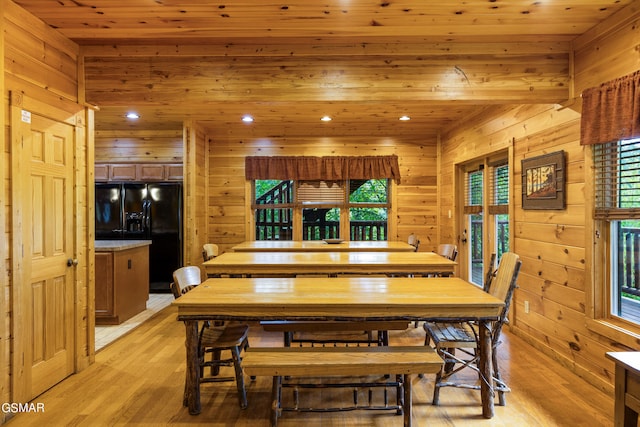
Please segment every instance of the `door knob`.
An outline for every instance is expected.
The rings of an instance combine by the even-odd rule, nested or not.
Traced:
[[[73,266],[77,266],[78,264],[78,259],[73,259],[69,258],[67,261],[67,266],[69,267]]]

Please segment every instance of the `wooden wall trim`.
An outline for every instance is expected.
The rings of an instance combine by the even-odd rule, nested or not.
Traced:
[[[87,348],[84,356],[77,361],[77,371],[83,370],[95,361],[95,245],[95,203],[88,203],[86,211],[86,227],[77,242],[78,247],[84,249],[84,258],[86,267],[86,310],[84,314],[87,319],[85,332]],[[95,156],[94,128],[95,124],[95,111],[90,108],[85,108],[86,118],[86,125],[85,129],[86,145],[84,156],[85,161],[84,182],[78,176],[77,185],[85,185],[84,197],[89,201],[95,200],[95,178],[94,174],[95,168],[94,160]],[[83,243],[82,239],[87,239]],[[83,214],[79,211],[78,215]]]
[[[196,237],[195,233],[197,226],[194,209],[197,201],[194,195],[196,183],[195,151],[197,130],[194,122],[187,119],[184,123],[183,160],[184,164],[183,177],[183,265],[194,265],[193,258],[194,247],[196,243]]]
[[[22,253],[22,223],[21,219],[25,214],[19,198],[14,196],[21,193],[23,186],[20,179],[13,179],[19,170],[24,170],[21,156],[16,154],[16,150],[11,150],[10,162],[13,173],[11,177],[11,190],[12,194],[11,203],[12,228],[10,232],[12,236],[12,247],[13,253]],[[25,401],[29,400],[25,387],[24,369],[19,369],[23,360],[22,354],[26,346],[21,334],[15,333],[12,340],[12,349],[9,373],[11,377],[10,394],[10,401]],[[22,324],[22,306],[21,302],[23,298],[22,286],[16,286],[15,284],[24,283],[23,275],[24,271],[21,257],[13,256],[11,260],[11,281],[12,285],[11,294],[11,316],[13,327],[6,336],[10,337],[12,332],[16,331],[17,324]],[[10,105],[10,129],[11,147],[21,147],[20,141],[14,139],[14,135],[20,134],[15,130],[24,125],[19,119],[22,107],[22,98],[11,94]]]
[[[5,80],[5,54],[4,50],[5,44],[5,16],[9,0],[0,0],[0,92],[2,99],[2,109],[0,113],[0,128],[1,132],[0,139],[0,181],[2,185],[0,192],[0,262],[7,265],[9,255],[6,250],[10,237],[5,228],[6,223],[4,215],[7,211],[6,201],[10,195],[10,184],[5,165],[9,155],[9,146],[6,140],[8,122],[4,122],[8,116],[8,101],[6,97]],[[0,401],[5,402],[10,402],[10,370],[9,366],[10,354],[9,330],[7,328],[7,321],[0,322],[0,376],[1,380],[0,385]],[[0,270],[0,314],[4,320],[9,318],[9,308],[5,297],[8,293],[9,288],[7,269]],[[0,417],[0,424],[6,420],[6,414],[2,413]]]

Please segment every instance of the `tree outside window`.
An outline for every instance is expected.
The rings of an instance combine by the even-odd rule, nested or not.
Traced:
[[[296,181],[254,180],[255,240],[317,240],[339,238],[347,240],[388,240],[389,179],[370,179],[372,180],[320,181]]]

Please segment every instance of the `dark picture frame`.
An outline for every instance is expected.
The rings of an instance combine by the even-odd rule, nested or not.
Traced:
[[[559,151],[527,159],[521,160],[522,170],[522,208],[533,210],[558,210],[565,209],[565,181],[566,177],[565,160],[565,151]]]

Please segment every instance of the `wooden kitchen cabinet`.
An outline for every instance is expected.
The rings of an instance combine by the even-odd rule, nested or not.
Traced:
[[[148,163],[136,164],[110,163],[101,163],[95,165],[95,182],[122,181],[140,182],[161,181],[183,181],[183,165],[179,163],[175,164]]]
[[[166,164],[165,167],[165,172],[166,174],[165,179],[169,181],[183,181],[183,164]]]
[[[165,174],[165,165],[161,164],[139,164],[137,171],[137,181],[144,181],[157,180],[161,181],[166,179]]]
[[[149,241],[96,241],[95,274],[96,279],[95,294],[95,316],[97,325],[108,325],[119,324],[145,310],[149,292]]]
[[[95,167],[95,181],[101,182],[105,182],[109,180],[109,165],[103,164],[96,164]]]
[[[133,164],[113,164],[108,167],[110,172],[109,177],[110,180],[119,181],[133,181],[137,180],[137,165]]]

